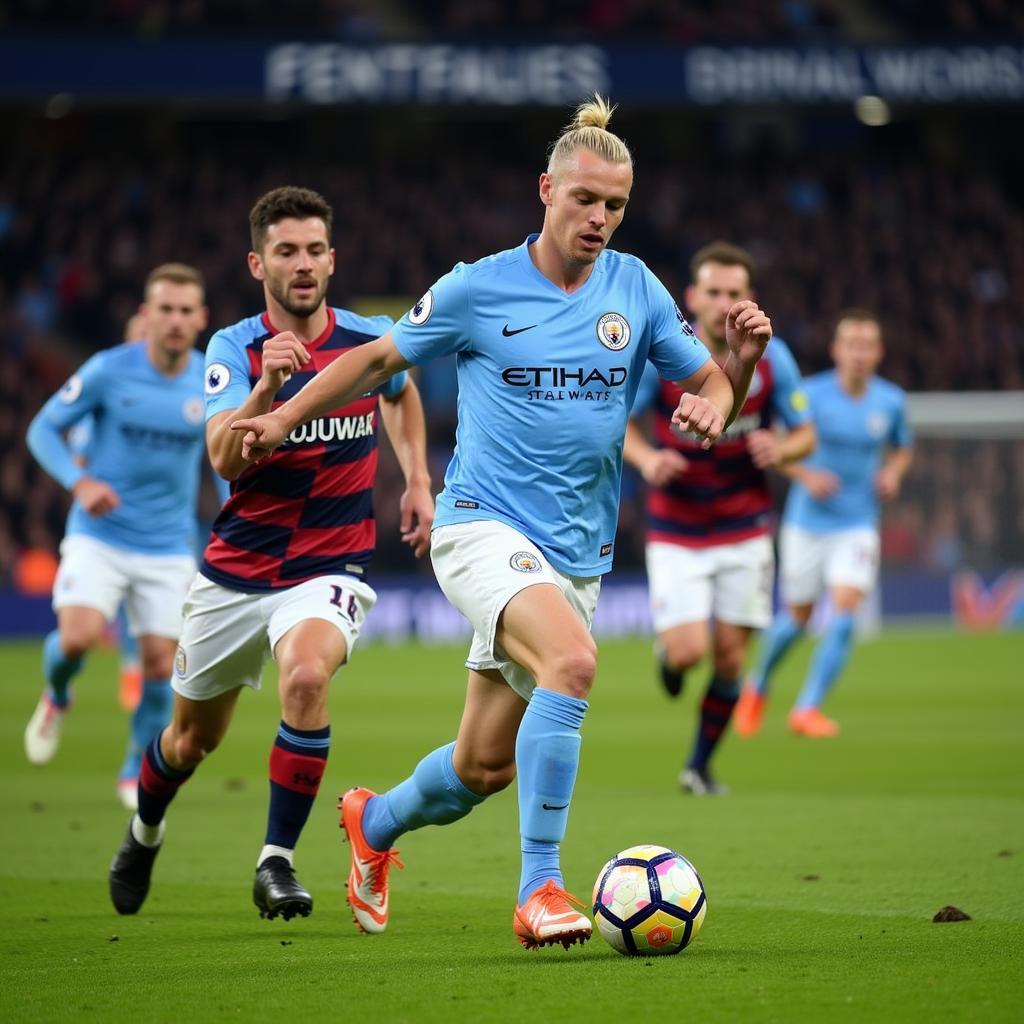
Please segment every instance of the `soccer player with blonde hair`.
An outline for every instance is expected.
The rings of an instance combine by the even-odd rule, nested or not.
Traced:
[[[603,574],[611,568],[618,509],[623,437],[630,407],[647,360],[684,391],[672,419],[711,446],[730,420],[771,335],[770,321],[752,301],[736,303],[729,312],[727,334],[731,354],[721,367],[711,360],[662,284],[639,259],[607,248],[625,213],[633,182],[632,156],[623,141],[607,129],[613,109],[597,97],[583,105],[553,147],[538,186],[545,219],[541,230],[516,247],[452,269],[385,335],[337,361],[300,392],[268,415],[240,419],[232,425],[244,435],[244,456],[266,458],[298,425],[414,364],[455,353],[460,391],[457,443],[438,502],[430,554],[441,589],[473,625],[467,696],[457,738],[426,755],[408,778],[381,796],[356,788],[343,798],[342,821],[353,850],[347,895],[358,924],[366,931],[383,932],[388,920],[388,875],[397,836],[425,825],[453,823],[518,776],[522,865],[513,923],[515,935],[526,948],[589,939],[592,925],[565,889],[559,862],[580,755],[581,732],[598,658],[589,630]]]

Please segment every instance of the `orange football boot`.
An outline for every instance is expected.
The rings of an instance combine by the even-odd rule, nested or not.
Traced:
[[[338,808],[341,812],[340,827],[345,831],[351,850],[350,870],[347,885],[347,900],[357,926],[365,933],[382,933],[387,927],[389,911],[388,877],[391,864],[401,869],[404,865],[398,860],[398,850],[376,851],[366,840],[361,827],[362,819],[367,801],[378,794],[366,788],[353,788],[340,797]]]
[[[766,696],[760,693],[748,683],[742,691],[733,714],[733,726],[737,734],[742,737],[752,737],[760,731],[766,705]]]
[[[788,715],[788,726],[791,732],[811,738],[833,738],[841,731],[838,723],[824,715],[817,706],[808,708],[794,709]]]
[[[566,948],[575,943],[584,943],[591,937],[592,927],[590,920],[584,915],[573,909],[573,905],[583,908],[583,903],[550,880],[533,892],[524,905],[515,907],[513,925],[515,934],[519,942],[528,950],[560,943]]]
[[[127,663],[121,666],[119,677],[119,705],[126,711],[131,712],[135,710],[141,700],[142,686],[142,676],[141,667],[136,663]]]

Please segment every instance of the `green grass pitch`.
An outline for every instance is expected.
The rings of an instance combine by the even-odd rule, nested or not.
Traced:
[[[354,783],[383,788],[405,776],[423,753],[454,736],[464,683],[461,649],[367,647],[335,680],[332,701],[334,740],[327,776],[296,861],[317,902],[313,917],[288,923],[259,921],[248,891],[264,829],[267,757],[278,719],[271,672],[263,693],[244,695],[231,733],[173,806],[149,901],[136,918],[118,918],[108,903],[105,872],[127,821],[113,794],[127,721],[116,705],[113,654],[97,654],[87,664],[59,756],[48,768],[32,769],[22,758],[22,732],[39,690],[37,643],[1,646],[0,849],[0,1020],[13,1021],[510,1021],[980,1021],[1019,1020],[1024,986],[1024,636],[967,636],[936,632],[892,632],[860,647],[830,706],[844,730],[835,742],[798,740],[785,734],[784,715],[807,659],[804,647],[782,673],[763,736],[748,742],[729,736],[717,768],[735,793],[717,801],[680,795],[675,782],[703,681],[697,672],[678,704],[662,696],[653,681],[649,642],[604,643],[563,860],[567,886],[586,900],[601,863],[621,848],[647,841],[677,848],[696,864],[708,888],[709,912],[701,937],[679,957],[627,960],[596,937],[585,947],[524,952],[511,936],[511,917],[519,868],[515,789],[494,798],[461,823],[404,837],[400,844],[406,869],[393,875],[392,924],[382,937],[357,934],[342,900],[347,864],[334,809],[335,795]],[[950,903],[972,915],[968,923],[932,924],[931,916]]]

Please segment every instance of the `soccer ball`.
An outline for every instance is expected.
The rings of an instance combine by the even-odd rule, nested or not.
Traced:
[[[706,914],[707,904],[703,884],[694,867],[680,854],[661,846],[643,845],[624,850],[609,861],[600,871],[593,891],[593,916],[602,937],[617,951],[626,955],[665,955],[679,953],[698,935]]]

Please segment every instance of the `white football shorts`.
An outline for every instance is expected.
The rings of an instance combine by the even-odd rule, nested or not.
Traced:
[[[774,557],[770,536],[761,536],[737,543],[717,545],[698,549],[665,542],[651,542],[646,547],[646,561],[653,628],[659,634],[676,626],[711,620],[763,630],[771,622]]]
[[[364,582],[347,575],[323,576],[283,590],[249,593],[226,588],[199,574],[195,578],[184,605],[184,622],[171,681],[174,690],[190,700],[209,700],[242,685],[260,689],[263,663],[272,656],[277,642],[294,626],[308,619],[321,619],[334,625],[344,637],[350,659],[366,615],[377,599],[374,591]]]
[[[77,606],[93,608],[101,612],[108,621],[113,620],[121,603],[125,603],[130,632],[134,636],[150,635],[177,639],[181,631],[183,602],[196,572],[196,561],[188,554],[159,555],[135,552],[113,546],[85,534],[73,534],[65,537],[60,546],[60,564],[55,580],[53,594],[53,610]]]
[[[806,605],[814,603],[826,588],[842,586],[854,588],[866,594],[873,590],[877,579],[880,547],[879,532],[871,527],[826,533],[815,533],[793,525],[783,525],[780,534],[780,596],[787,605]]]
[[[539,583],[549,583],[557,586],[589,630],[600,591],[601,577],[574,577],[562,573],[548,562],[535,544],[512,527],[496,521],[477,520],[438,527],[432,532],[431,557],[438,583],[450,603],[468,619],[475,631],[465,665],[473,671],[498,670],[515,692],[528,701],[536,685],[532,675],[518,663],[511,661],[494,642],[499,615],[511,599],[522,590]]]

